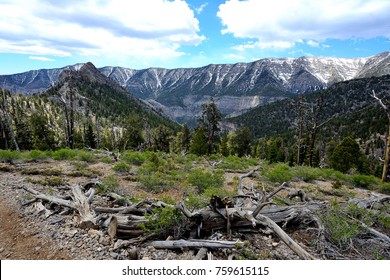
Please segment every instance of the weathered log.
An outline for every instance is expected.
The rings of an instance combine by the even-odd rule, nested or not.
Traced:
[[[93,200],[87,197],[86,197],[82,190],[80,186],[81,185],[75,185],[71,186],[73,201],[74,204],[79,214],[79,221],[78,226],[82,228],[97,228],[96,218],[94,213],[90,206],[90,201]]]
[[[263,215],[258,215],[255,219],[257,223],[258,222],[270,228],[287,246],[299,256],[303,259],[308,260],[314,260],[315,258],[300,246],[274,222],[274,221],[267,217]]]
[[[45,218],[47,218],[53,214],[53,212],[47,209],[42,203],[43,202],[37,201],[33,204],[35,209],[36,209],[37,213],[41,214],[42,213],[44,214]]]
[[[115,205],[115,204],[121,206],[127,206],[128,204],[128,202],[126,198],[120,195],[113,192],[109,192],[111,193],[107,193],[106,196],[110,198],[111,201],[112,199],[112,204]]]
[[[112,217],[111,218],[109,224],[107,228],[107,232],[109,236],[113,239],[115,238],[117,234],[118,222],[117,218],[114,216]]]
[[[73,202],[68,200],[61,199],[50,195],[46,195],[31,188],[24,186],[23,185],[23,189],[35,195],[37,199],[40,199],[44,201],[53,203],[58,205],[63,206],[70,208],[74,210],[78,210],[77,209]]]
[[[244,243],[240,241],[226,241],[208,240],[204,240],[198,239],[194,240],[190,239],[191,240],[176,240],[154,241],[149,244],[157,249],[176,249],[193,248],[191,249],[198,248],[205,248],[218,249],[225,248],[232,249],[236,247],[238,245],[243,245]]]
[[[142,215],[146,214],[147,211],[143,209],[139,209],[133,206],[129,206],[125,207],[112,208],[104,207],[94,207],[94,211],[97,213],[112,213],[129,214]]]

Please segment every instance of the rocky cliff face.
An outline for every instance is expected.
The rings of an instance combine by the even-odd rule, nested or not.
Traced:
[[[136,97],[140,98],[174,118],[183,121],[193,118],[199,111],[201,104],[208,101],[210,96],[214,97],[220,109],[223,114],[237,114],[254,107],[284,98],[289,95],[325,88],[336,82],[343,81],[358,77],[378,76],[390,73],[390,51],[368,58],[347,59],[339,58],[313,57],[289,58],[275,58],[263,59],[250,63],[224,64],[214,64],[199,68],[184,68],[174,69],[152,68],[141,70],[136,70],[120,67],[104,67],[99,69],[100,72],[131,92]],[[55,83],[64,69],[78,71],[82,65],[78,64],[60,69],[42,70],[35,70],[20,74],[0,76],[0,84],[14,92],[21,92],[26,94],[43,90]]]

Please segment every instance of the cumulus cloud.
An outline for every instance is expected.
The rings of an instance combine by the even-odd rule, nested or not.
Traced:
[[[270,1],[264,0],[248,0],[244,1],[234,0],[229,0],[219,6],[218,16],[221,20],[223,27],[222,34],[231,34],[238,38],[251,38],[257,40],[256,47],[276,47],[289,48],[302,41],[307,41],[308,45],[314,46],[327,39],[340,39],[361,38],[368,39],[378,37],[388,37],[390,33],[389,19],[390,15],[390,0],[345,0],[341,1],[331,0],[314,1],[310,0],[274,0]]]
[[[38,56],[63,56],[82,55],[136,57],[175,57],[185,55],[178,49],[183,45],[198,45],[206,38],[200,34],[198,21],[186,2],[182,0],[167,1],[163,0],[111,0],[107,1],[89,0],[67,1],[33,0],[28,1],[18,0],[6,1],[0,1],[0,52],[29,54]]]

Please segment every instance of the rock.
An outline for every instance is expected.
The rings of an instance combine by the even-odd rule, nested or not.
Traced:
[[[113,259],[117,259],[119,255],[118,253],[112,252],[111,251],[110,255]]]
[[[128,251],[129,259],[132,260],[137,260],[138,258],[138,254],[137,247],[134,246],[134,247],[129,248]]]

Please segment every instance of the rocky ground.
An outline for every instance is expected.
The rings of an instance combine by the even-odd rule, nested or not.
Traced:
[[[66,162],[49,161],[40,163],[6,164],[1,165],[0,178],[0,259],[12,259],[16,260],[27,259],[57,260],[70,259],[78,260],[85,259],[90,260],[139,259],[167,260],[172,259],[193,259],[198,250],[159,250],[145,243],[137,247],[132,246],[121,248],[122,240],[113,239],[103,230],[77,228],[74,213],[56,213],[47,217],[36,209],[33,204],[23,205],[34,197],[21,187],[29,187],[49,194],[52,188],[35,183],[41,176],[31,175],[31,170],[52,170],[56,168],[62,170],[61,176],[65,178],[68,184],[85,183],[87,178],[83,177],[67,176],[73,165]],[[232,236],[233,240],[239,239],[245,242],[242,248],[215,250],[208,256],[214,259],[298,259],[298,256],[273,234],[266,234],[236,233]],[[317,231],[312,228],[297,228],[288,233],[299,245],[316,257],[320,258],[316,253],[315,241],[317,236]],[[320,184],[322,190],[330,189],[330,183],[320,181],[313,184],[299,182],[300,186],[308,189]],[[112,167],[99,163],[91,169],[98,174],[108,172]],[[355,197],[363,198],[369,196],[369,190],[353,190]],[[221,240],[226,238],[225,233],[216,232],[211,238]],[[121,191],[134,193],[139,192],[128,183],[128,188]],[[230,174],[226,179],[231,180],[236,175]],[[142,193],[138,195],[145,197],[146,193]],[[24,174],[27,169],[29,175]],[[156,193],[149,196],[155,197]],[[324,195],[322,192],[317,195]]]

